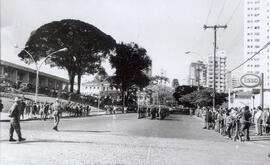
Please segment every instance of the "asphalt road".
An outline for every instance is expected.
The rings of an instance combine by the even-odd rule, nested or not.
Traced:
[[[61,119],[59,127],[60,132],[56,132],[51,129],[53,124],[53,120],[43,121],[27,121],[21,123],[22,131],[23,136],[27,138],[27,142],[15,143],[8,142],[8,135],[9,123],[5,122],[1,122],[0,158],[0,162],[6,165],[11,164],[49,164],[195,164],[204,164],[208,165],[215,164],[242,164],[261,165],[269,163],[270,159],[267,155],[270,151],[269,146],[258,145],[251,142],[244,143],[238,142],[233,142],[221,136],[213,131],[203,130],[201,121],[195,118],[184,115],[170,115],[167,119],[163,120],[137,119],[136,114],[118,114],[92,117]]]

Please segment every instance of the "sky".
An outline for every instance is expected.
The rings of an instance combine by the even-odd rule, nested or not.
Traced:
[[[16,63],[17,64],[25,65],[17,56],[18,52],[23,48],[32,31],[47,23],[63,19],[77,19],[92,24],[107,34],[112,36],[118,42],[135,42],[146,49],[153,62],[153,75],[161,74],[162,69],[170,79],[177,78],[181,83],[186,82],[190,63],[199,60],[207,60],[208,56],[213,55],[213,47],[214,33],[212,29],[203,30],[203,25],[228,24],[228,29],[219,29],[217,37],[218,39],[217,45],[219,50],[225,50],[228,58],[228,70],[232,69],[243,61],[243,4],[244,0],[34,0],[33,0],[1,0],[1,59]],[[47,66],[43,66],[40,70],[47,73],[51,73],[64,78],[68,78],[66,70],[60,70]],[[109,64],[105,62],[104,66],[109,74],[113,73]],[[84,76],[82,81],[87,81],[93,77]],[[233,74],[241,75],[241,68]],[[195,53],[185,54],[187,50]],[[34,68],[34,64],[28,67]]]

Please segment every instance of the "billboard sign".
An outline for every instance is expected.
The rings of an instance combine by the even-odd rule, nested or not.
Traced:
[[[261,84],[261,80],[259,76],[255,74],[247,74],[243,75],[240,79],[240,82],[242,86],[249,88],[254,88],[260,85]]]

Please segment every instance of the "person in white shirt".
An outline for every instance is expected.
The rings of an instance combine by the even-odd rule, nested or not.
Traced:
[[[255,113],[254,120],[256,131],[257,134],[255,135],[262,135],[262,124],[261,126],[262,122],[262,114],[263,112],[261,107],[259,105],[257,112]]]

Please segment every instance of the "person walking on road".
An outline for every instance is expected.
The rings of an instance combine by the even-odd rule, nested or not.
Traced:
[[[27,139],[23,138],[22,139],[20,124],[21,107],[21,105],[20,101],[17,96],[14,101],[15,101],[13,105],[12,106],[9,111],[10,123],[10,132],[9,130],[10,136],[9,141],[14,142],[12,141],[16,141],[13,137],[14,129],[16,132],[18,137],[18,141],[24,141]]]
[[[58,97],[53,105],[53,111],[54,125],[53,129],[56,131],[58,131],[58,125],[60,121],[60,117],[61,105],[59,100]]]

